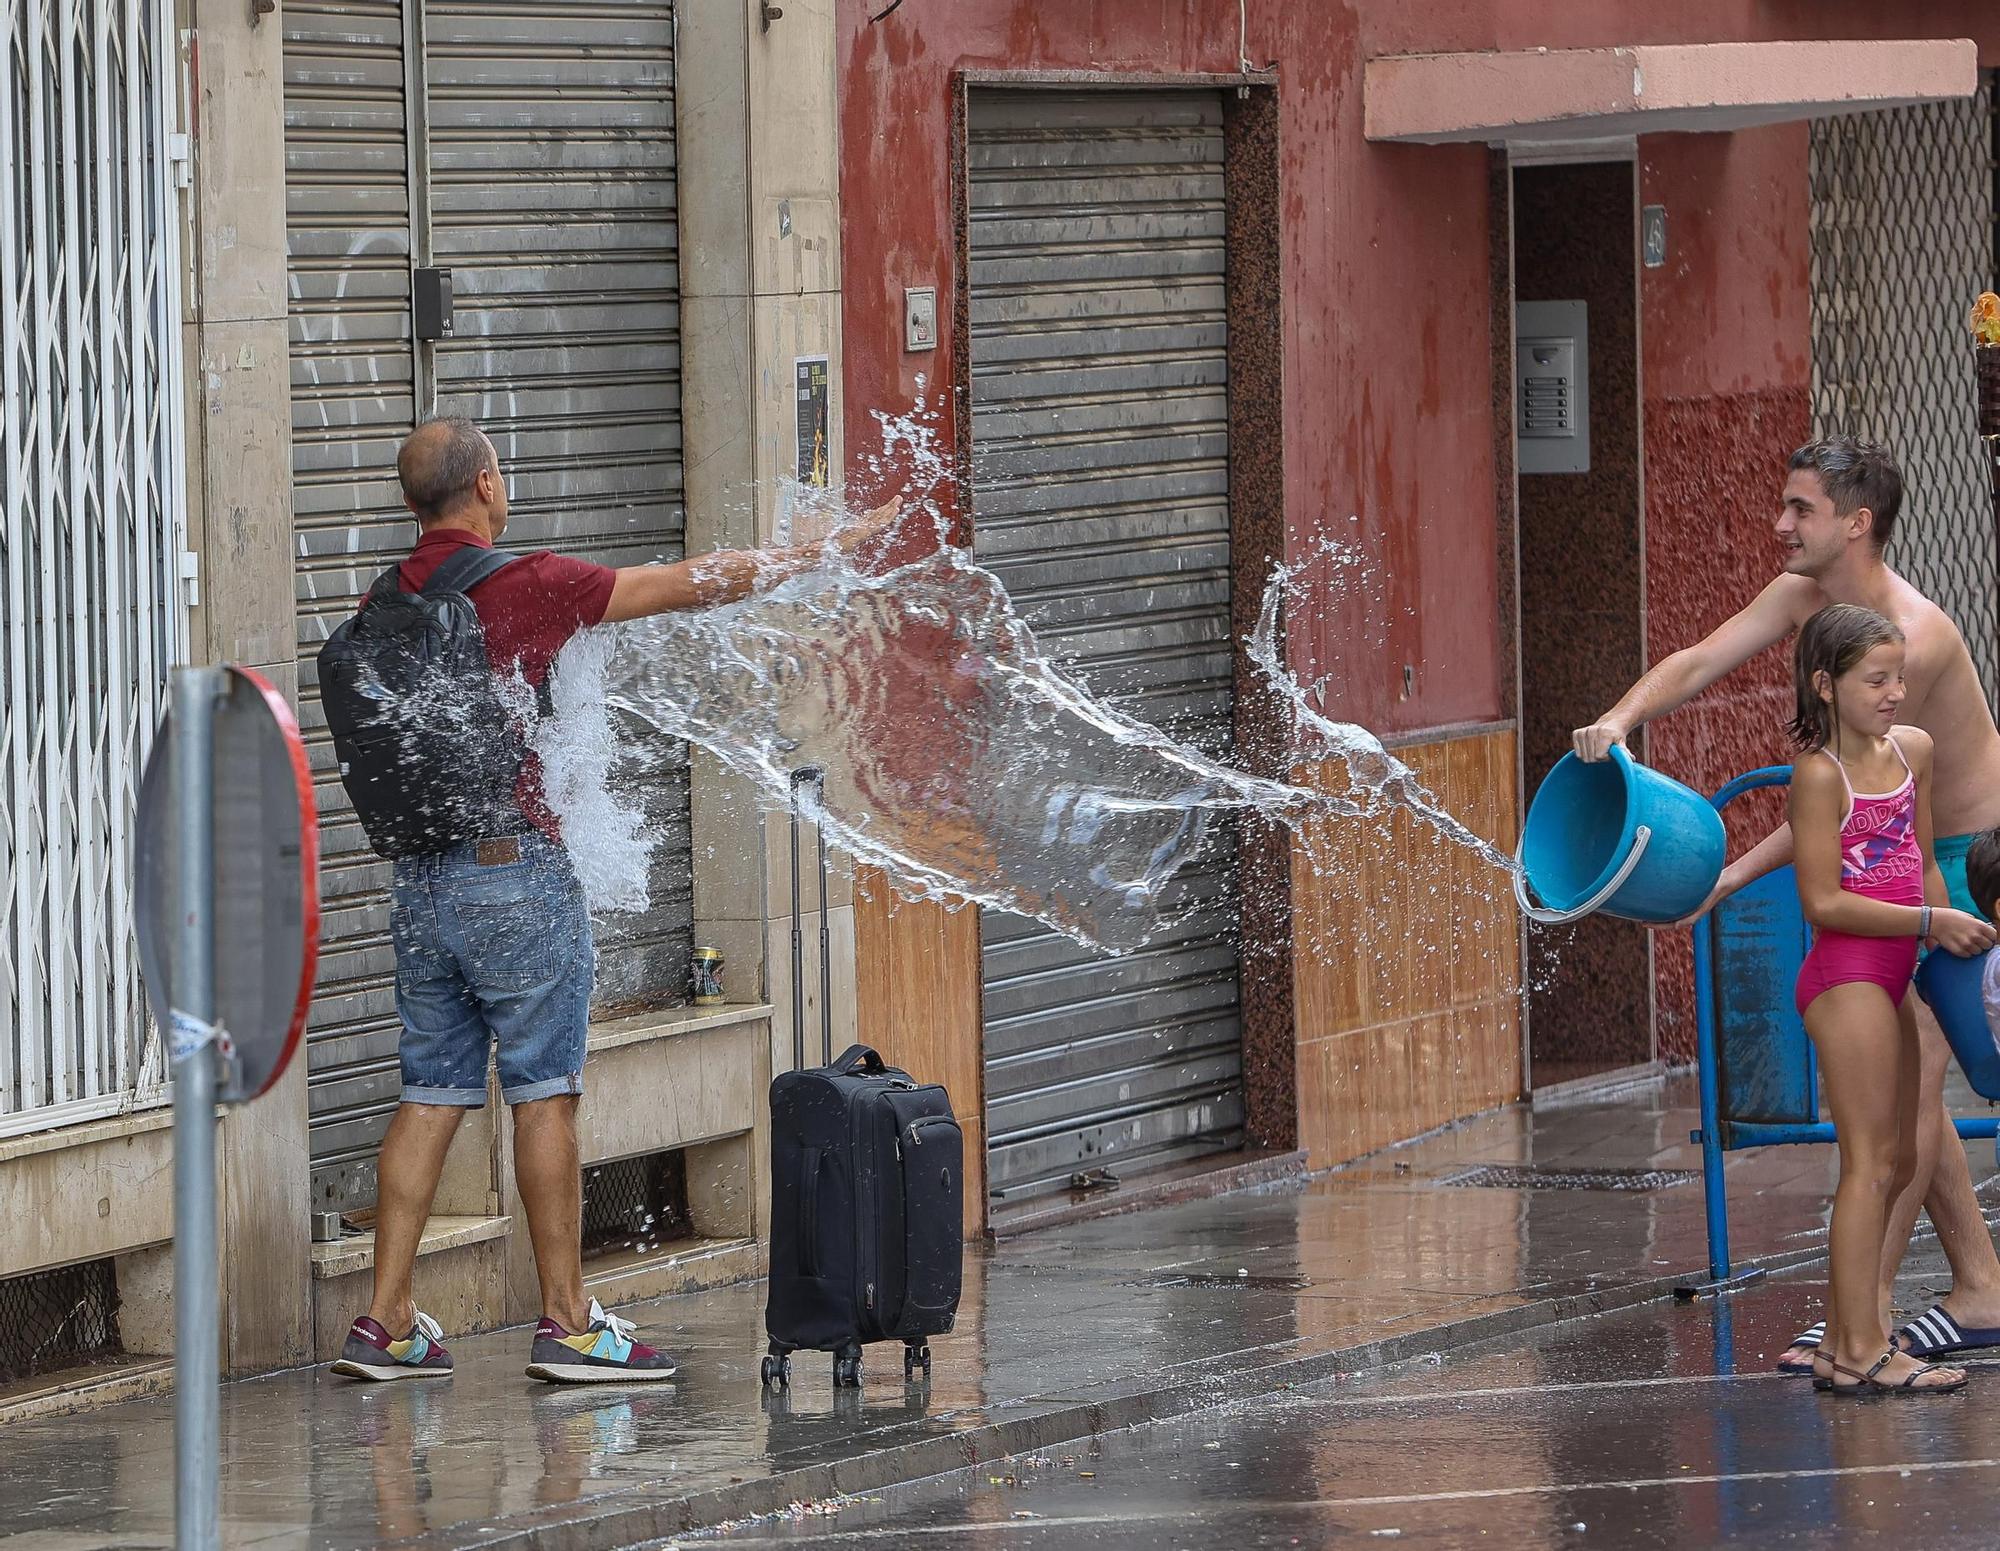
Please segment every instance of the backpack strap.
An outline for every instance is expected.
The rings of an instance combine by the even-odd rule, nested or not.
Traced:
[[[512,553],[467,543],[459,548],[442,562],[421,589],[422,594],[449,592],[468,593],[472,588],[515,561],[518,557]]]

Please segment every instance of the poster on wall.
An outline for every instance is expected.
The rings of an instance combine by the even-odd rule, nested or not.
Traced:
[[[830,484],[830,417],[829,356],[819,355],[795,358],[796,424],[796,456],[795,479],[801,485],[825,490]]]

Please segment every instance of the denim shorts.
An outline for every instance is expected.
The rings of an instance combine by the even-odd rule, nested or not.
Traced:
[[[403,1102],[477,1108],[485,1104],[489,1053],[495,1044],[502,1095],[509,1105],[581,1091],[595,951],[583,891],[563,846],[537,832],[518,836],[518,859],[483,865],[477,858],[481,842],[469,842],[437,855],[395,862],[390,925],[396,960]]]

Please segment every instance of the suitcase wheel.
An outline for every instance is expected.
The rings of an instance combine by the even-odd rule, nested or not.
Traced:
[[[861,1384],[861,1352],[858,1346],[851,1346],[836,1353],[834,1365],[834,1384],[836,1388],[848,1387],[859,1388]]]
[[[904,1364],[906,1381],[912,1378],[919,1368],[927,1381],[931,1373],[932,1367],[931,1353],[927,1343],[913,1342],[905,1345]]]
[[[788,1388],[791,1365],[789,1355],[767,1355],[762,1360],[760,1372],[762,1383],[767,1387]]]

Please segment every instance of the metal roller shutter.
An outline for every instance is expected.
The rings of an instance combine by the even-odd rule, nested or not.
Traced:
[[[314,654],[374,574],[410,542],[393,466],[396,447],[418,413],[408,315],[412,243],[401,10],[398,0],[289,0],[284,8],[292,420],[302,729],[309,740],[322,828],[323,945],[317,993],[308,1030],[309,1101],[315,1202],[343,1208],[373,1200],[373,1160],[397,1094],[396,1023],[385,895],[390,869],[369,853],[340,786],[318,705]]]
[[[660,0],[596,0],[588,6],[542,0],[432,0],[425,8],[429,91],[430,205],[434,262],[452,269],[457,300],[455,335],[436,349],[437,411],[468,415],[488,429],[508,470],[512,510],[506,543],[518,549],[548,548],[613,566],[680,559],[684,552],[671,6]],[[647,912],[598,919],[598,1006],[603,1009],[684,999],[693,935],[687,751],[653,746],[654,768],[614,770],[613,780],[644,804],[655,841]]]
[[[319,1204],[349,1208],[374,1198],[374,1159],[399,1092],[392,958],[385,912],[390,869],[371,855],[341,791],[318,706],[314,655],[375,574],[407,550],[413,534],[394,476],[399,439],[432,411],[466,413],[488,427],[510,472],[510,547],[547,547],[616,565],[682,555],[671,7],[664,3],[430,5],[406,13],[402,0],[290,0],[284,9],[294,458],[302,722],[311,745],[321,807],[325,944],[308,1045],[314,1193]],[[692,926],[685,754],[677,750],[652,771],[616,773],[642,793],[660,839],[650,914],[599,922],[599,1005],[659,1004],[683,997]],[[454,270],[455,335],[438,346],[411,347],[410,267],[426,260]]]
[[[1002,578],[1041,640],[1095,692],[1213,754],[1230,750],[1232,729],[1223,154],[1221,103],[1208,93],[991,91],[972,96],[969,158],[975,553]],[[1073,1171],[1152,1166],[1241,1145],[1243,1119],[1233,827],[1218,825],[1208,863],[1178,880],[1190,916],[1161,941],[1121,959],[1095,955],[1028,919],[990,911],[981,917],[990,1188],[1009,1201],[1064,1187]]]

